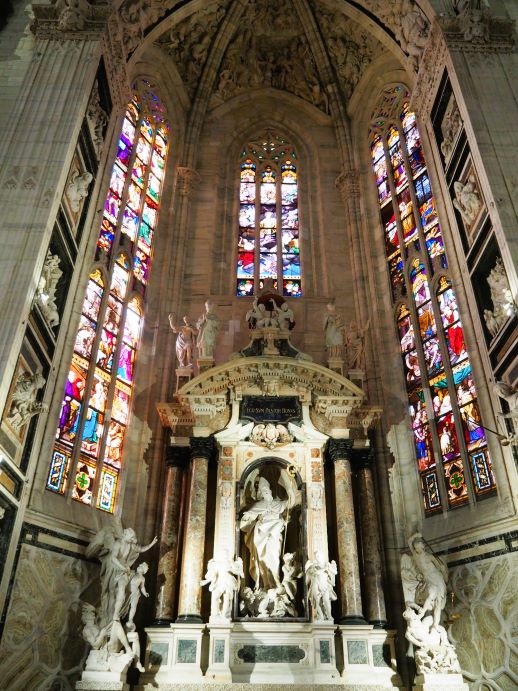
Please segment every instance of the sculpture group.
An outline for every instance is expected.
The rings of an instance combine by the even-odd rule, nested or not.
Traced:
[[[403,614],[407,624],[406,639],[416,647],[415,657],[418,674],[433,673],[445,674],[460,673],[460,668],[454,647],[450,642],[445,628],[440,623],[443,610],[446,604],[448,570],[445,564],[430,551],[420,533],[416,533],[408,539],[409,553],[402,556],[401,571],[406,608]]]
[[[175,324],[175,320],[174,315],[169,314],[169,324],[173,332],[177,334],[176,345],[176,355],[179,368],[193,368],[193,361],[195,349],[197,349],[199,358],[205,358],[209,359],[213,358],[216,344],[216,340],[220,325],[220,321],[218,317],[214,312],[214,304],[209,299],[205,303],[205,313],[199,317],[194,326],[188,316],[183,316],[183,324]]]
[[[347,328],[341,315],[337,312],[335,302],[329,302],[326,307],[323,323],[325,335],[325,344],[329,360],[340,360],[345,359],[346,370],[359,369],[365,368],[365,337],[370,325],[370,320],[362,327],[353,319]]]

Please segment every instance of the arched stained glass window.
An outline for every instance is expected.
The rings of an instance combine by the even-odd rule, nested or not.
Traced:
[[[237,296],[253,295],[262,287],[265,279],[272,279],[277,290],[287,296],[297,297],[302,295],[302,287],[299,240],[298,189],[297,155],[295,151],[285,138],[267,129],[263,134],[244,148],[241,156],[239,194],[239,212],[237,266]]]
[[[445,508],[453,508],[495,493],[496,489],[485,433],[482,425],[472,373],[453,285],[447,274],[448,264],[435,203],[427,171],[415,115],[408,110],[408,94],[401,85],[384,91],[379,110],[373,114],[371,137],[371,153],[384,234],[385,252],[393,299],[396,306],[396,319],[408,396],[410,417],[415,446],[418,472],[421,479],[425,513],[430,515]]]
[[[140,100],[136,97],[128,106],[124,119],[97,244],[107,263],[94,269],[89,278],[74,347],[74,351],[66,384],[46,487],[59,494],[70,492],[75,500],[109,512],[114,510],[122,459],[122,449],[129,418],[137,348],[144,314],[143,299],[150,269],[153,236],[156,226],[167,151],[167,126],[156,116],[152,119],[144,116]]]

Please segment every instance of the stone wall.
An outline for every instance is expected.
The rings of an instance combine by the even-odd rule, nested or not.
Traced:
[[[473,691],[510,691],[518,688],[518,583],[516,575],[518,570],[518,553],[514,552],[488,559],[456,566],[450,571],[450,581],[455,597],[451,614],[459,617],[451,623],[450,634],[456,648],[463,673]]]
[[[71,691],[80,674],[86,655],[86,646],[81,637],[81,610],[80,599],[96,574],[97,566],[78,558],[39,547],[22,544],[5,629],[0,648],[0,670],[1,688],[5,691],[59,691]]]

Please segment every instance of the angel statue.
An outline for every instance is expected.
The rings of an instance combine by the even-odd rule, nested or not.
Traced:
[[[83,612],[84,636],[95,650],[103,650],[107,653],[118,655],[123,648],[125,653],[138,660],[138,636],[131,647],[128,641],[127,631],[134,631],[133,619],[140,594],[147,596],[144,583],[144,579],[148,564],[142,563],[135,572],[131,568],[141,553],[149,550],[157,541],[156,537],[146,546],[139,545],[134,529],[123,529],[119,521],[115,527],[105,527],[98,532],[87,547],[85,553],[87,558],[96,557],[101,561],[101,603],[98,611],[92,618],[92,610],[85,606]],[[121,622],[129,613],[129,619],[125,627]]]
[[[212,599],[211,616],[227,620],[231,619],[231,609],[233,594],[239,590],[240,579],[244,577],[242,559],[238,557],[235,561],[231,559],[228,550],[224,550],[220,558],[212,558],[208,563],[205,578],[201,582],[201,586],[209,584],[209,589],[212,594]]]
[[[305,567],[305,575],[308,592],[308,597],[311,604],[315,621],[333,621],[331,610],[331,602],[337,600],[337,596],[334,588],[337,572],[336,561],[327,562],[319,549],[315,551],[314,561],[308,560]]]
[[[418,674],[431,671],[439,673],[457,673],[459,669],[458,661],[453,646],[448,640],[446,632],[439,622],[446,603],[448,572],[446,565],[428,549],[422,536],[419,532],[411,536],[408,542],[410,554],[403,554],[401,561],[401,570],[406,609],[403,615],[407,622],[406,639],[419,647],[415,654]]]

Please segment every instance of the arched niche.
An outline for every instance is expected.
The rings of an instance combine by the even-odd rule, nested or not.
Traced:
[[[308,621],[307,594],[302,570],[308,558],[307,541],[307,513],[306,486],[295,466],[283,459],[274,456],[266,455],[249,464],[243,472],[237,485],[236,498],[236,553],[243,559],[244,577],[234,603],[234,619],[278,621]],[[272,500],[267,497],[267,489],[271,490]]]

